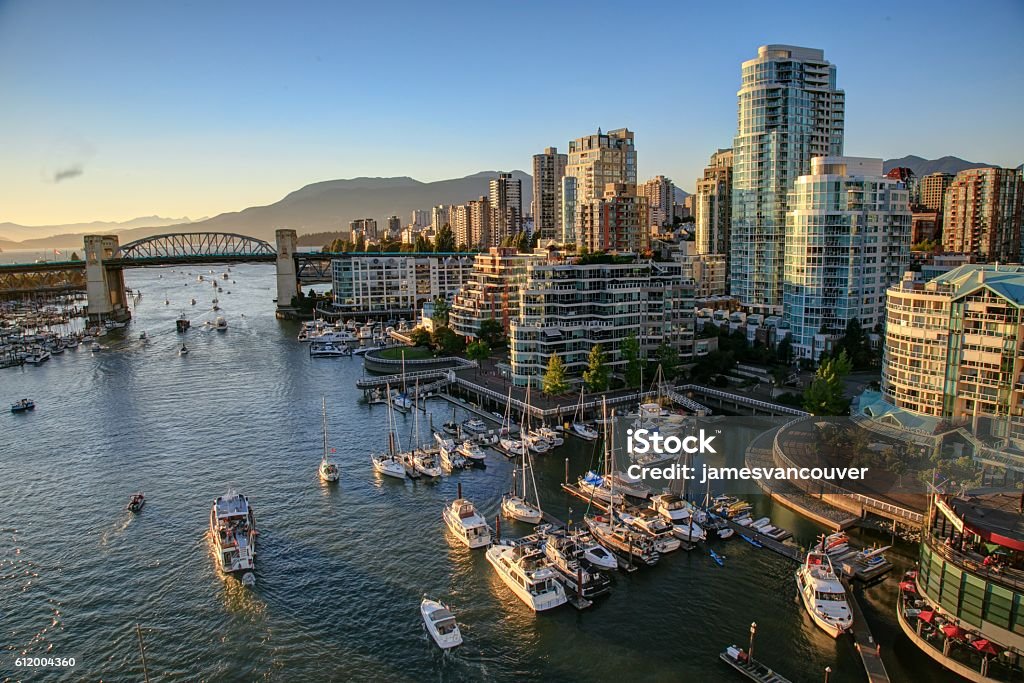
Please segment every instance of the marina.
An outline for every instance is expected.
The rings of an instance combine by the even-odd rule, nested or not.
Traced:
[[[248,642],[252,629],[271,634],[268,646],[254,646],[261,660],[303,676],[323,671],[303,661],[303,648],[284,633],[297,630],[305,641],[346,652],[345,668],[325,665],[338,676],[400,675],[390,656],[374,654],[385,633],[394,656],[430,671],[435,647],[416,612],[425,590],[456,614],[465,642],[453,651],[445,679],[483,678],[483,660],[498,657],[486,676],[499,681],[541,680],[520,674],[519,663],[541,655],[549,662],[544,680],[626,676],[635,671],[608,651],[627,627],[646,652],[641,679],[658,681],[682,671],[714,681],[724,677],[714,634],[755,617],[765,625],[759,638],[769,661],[793,661],[793,680],[815,679],[828,664],[836,682],[863,680],[863,664],[850,642],[819,638],[796,602],[791,560],[733,539],[696,545],[702,552],[670,552],[655,566],[615,572],[610,590],[581,612],[563,607],[542,610],[538,617],[512,593],[487,562],[484,548],[469,549],[447,530],[440,511],[458,497],[458,484],[493,529],[517,464],[482,444],[486,465],[413,480],[377,474],[368,456],[388,451],[389,420],[407,451],[418,413],[422,442],[432,441],[427,426],[480,420],[485,434],[498,429],[500,418],[455,398],[429,397],[418,411],[390,416],[385,406],[366,405],[351,388],[360,376],[359,362],[315,363],[297,338],[298,325],[278,321],[262,307],[258,266],[240,266],[224,316],[232,322],[227,333],[188,330],[188,358],[178,361],[177,307],[163,305],[163,297],[143,297],[130,327],[104,336],[111,348],[101,354],[66,353],[37,368],[8,369],[9,403],[29,395],[38,406],[28,419],[8,415],[28,446],[0,464],[0,475],[44,470],[67,439],[81,446],[63,460],[69,480],[53,483],[54,496],[85,488],[91,495],[75,518],[56,512],[62,531],[77,534],[90,551],[59,559],[59,571],[42,568],[26,590],[39,598],[17,613],[0,597],[18,632],[37,633],[54,619],[43,594],[65,593],[59,609],[63,630],[47,630],[39,642],[65,649],[69,636],[118,663],[109,672],[136,665],[137,653],[119,643],[120,623],[134,640],[134,614],[145,610],[146,652],[150,672],[173,669],[175,648],[190,647],[211,675],[254,669],[240,649],[208,646],[205,640],[214,618],[230,643]],[[247,494],[261,511],[254,587],[221,576],[207,549],[203,519],[212,499],[230,487]],[[536,483],[546,523],[581,530],[588,501],[562,490],[592,467],[594,443],[567,434],[561,447],[534,458]],[[63,536],[27,517],[39,510],[30,492],[4,489],[2,504],[18,510],[8,523],[17,553],[2,556],[17,573],[53,552]],[[768,516],[809,545],[822,530],[753,495],[754,518]],[[329,386],[328,434],[341,475],[340,486],[319,481],[315,464],[323,449],[323,387]],[[345,600],[381,616],[368,634],[326,626],[345,623]],[[101,410],[127,418],[116,452],[93,426]],[[503,518],[500,535],[505,543],[537,533],[534,527]],[[204,421],[152,422],[179,409],[185,399]],[[82,418],[53,432],[56,401]],[[146,491],[145,512],[133,516],[123,507],[132,491]],[[156,271],[134,273],[133,287],[145,291],[157,286]],[[112,616],[101,624],[84,619],[98,600]],[[403,545],[386,539],[413,528],[419,542]],[[63,385],[92,387],[88,398],[79,391],[57,396]],[[646,621],[654,613],[667,620],[666,628],[652,628]],[[253,375],[249,367],[256,356],[271,361]],[[885,600],[893,588],[887,582],[871,588]],[[233,372],[244,374],[245,385],[223,381]],[[728,598],[732,595],[757,595],[757,602]],[[148,345],[137,339],[139,328],[148,330]],[[156,444],[149,424],[162,424]],[[726,559],[719,567],[707,549]],[[671,588],[687,584],[685,598]],[[569,605],[576,594],[562,587]],[[269,398],[254,403],[253,392]],[[560,644],[574,637],[571,650]]]

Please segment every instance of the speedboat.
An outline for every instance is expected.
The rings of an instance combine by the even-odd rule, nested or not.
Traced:
[[[186,355],[190,352],[186,346],[186,345],[182,344],[182,345],[178,351],[178,355],[181,356]],[[94,349],[96,348],[95,346]]]
[[[522,442],[534,453],[541,454],[549,452],[552,447],[550,443],[540,436],[538,435],[536,431],[530,431],[522,438]]]
[[[490,529],[486,521],[469,500],[460,497],[442,510],[442,517],[451,532],[470,548],[485,547],[491,543]]]
[[[309,350],[310,356],[314,358],[331,357],[338,357],[351,356],[352,352],[348,347],[344,347],[328,342],[315,342],[310,344]]]
[[[589,441],[596,440],[600,436],[598,431],[588,424],[581,422],[573,422],[571,426],[574,434],[579,437]]]
[[[547,442],[553,447],[557,447],[564,444],[564,438],[557,432],[555,430],[545,426],[543,426],[534,431],[538,436]]]
[[[210,531],[218,567],[226,574],[241,575],[242,584],[251,585],[255,584],[254,565],[256,548],[255,543],[257,535],[254,512],[246,496],[229,490],[225,495],[219,497],[214,501],[210,515]]]
[[[510,457],[520,456],[524,454],[527,449],[523,442],[519,440],[504,436],[499,439],[499,444],[503,452]]]
[[[134,513],[139,513],[142,509],[145,503],[145,498],[143,493],[139,492],[131,495],[127,508],[130,511]]]
[[[423,597],[420,607],[421,616],[428,632],[436,644],[443,649],[449,649],[462,644],[463,640],[454,616],[445,604]]]
[[[35,407],[34,401],[24,398],[11,405],[11,413],[17,413],[29,411],[33,411]]]
[[[807,555],[804,562],[795,573],[798,589],[805,608],[816,625],[834,638],[850,629],[853,623],[853,615],[848,605],[846,591],[837,576],[827,553],[812,549]]]
[[[556,570],[552,568],[540,549],[527,545],[492,545],[486,552],[486,558],[498,575],[517,597],[535,612],[554,608],[566,603],[567,599]]]
[[[583,551],[583,560],[590,565],[596,568],[613,570],[618,568],[618,560],[615,555],[606,548],[594,540],[590,534],[577,532],[574,536],[577,541],[580,545]]]
[[[588,494],[593,498],[618,506],[624,503],[626,498],[621,494],[612,492],[611,487],[604,477],[602,477],[593,471],[588,471],[586,475],[579,478],[578,483],[579,487],[584,493]]]
[[[485,463],[486,456],[484,451],[476,444],[468,440],[459,444],[457,448],[458,452],[464,457],[469,464],[481,466]]]

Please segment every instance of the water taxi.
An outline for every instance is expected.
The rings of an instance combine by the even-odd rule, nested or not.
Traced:
[[[210,514],[210,532],[213,543],[218,566],[224,573],[240,575],[244,585],[251,585],[255,584],[254,566],[256,549],[255,544],[257,533],[254,514],[247,497],[229,490],[225,495],[218,497],[213,503]]]

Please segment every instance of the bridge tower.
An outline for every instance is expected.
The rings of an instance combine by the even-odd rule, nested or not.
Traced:
[[[85,235],[84,246],[86,270],[86,286],[88,305],[88,317],[91,323],[109,319],[120,321],[129,320],[131,315],[126,304],[124,275],[122,267],[107,267],[104,260],[113,259],[119,248],[119,241],[117,235]]]
[[[277,318],[292,318],[298,312],[292,305],[292,298],[298,294],[298,279],[295,255],[297,247],[297,231],[289,229],[276,229],[276,240]]]

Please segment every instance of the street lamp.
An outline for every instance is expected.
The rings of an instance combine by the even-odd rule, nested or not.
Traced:
[[[824,683],[828,683],[831,671],[832,671],[830,666],[826,666],[824,670],[825,675],[824,678]]]
[[[752,622],[750,628],[750,639],[748,649],[748,660],[753,662],[753,654],[754,638],[756,633],[757,627],[756,622]]]

